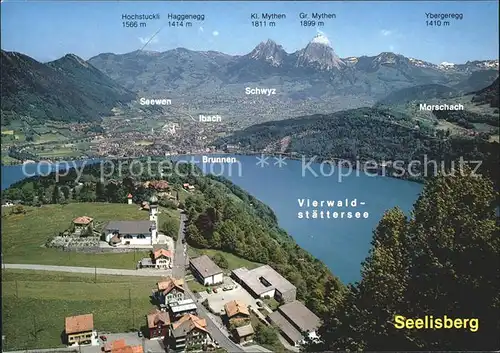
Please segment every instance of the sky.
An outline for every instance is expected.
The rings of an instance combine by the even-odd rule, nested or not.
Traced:
[[[282,45],[287,52],[293,52],[304,47],[319,32],[324,33],[329,39],[334,50],[340,57],[377,55],[382,52],[389,51],[438,64],[442,62],[463,63],[469,60],[498,59],[499,45],[498,1],[408,1],[356,2],[332,1],[263,2],[259,1],[187,2],[110,1],[92,2],[3,0],[1,4],[1,46],[3,50],[22,52],[40,61],[51,61],[70,53],[88,59],[101,53],[125,53],[140,49],[157,32],[144,50],[163,51],[179,47],[204,51],[211,50],[240,55],[246,54],[262,41],[271,39]],[[143,28],[124,28],[122,14],[160,14],[160,20],[148,20]],[[275,20],[276,27],[252,27],[251,13],[285,13],[286,19]],[[307,13],[310,18],[312,12],[323,13],[335,13],[336,19],[323,19],[324,27],[304,27],[300,25],[299,13]],[[452,13],[463,14],[463,20],[450,19],[450,26],[426,26],[426,13]],[[192,21],[192,27],[168,27],[168,14],[193,14],[204,15],[204,21]]]

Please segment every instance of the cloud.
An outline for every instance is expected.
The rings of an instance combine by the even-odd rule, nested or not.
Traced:
[[[219,35],[219,32],[215,30],[215,31],[212,32],[212,35],[216,37],[217,36]]]
[[[395,46],[391,45],[390,44],[389,49],[392,53],[393,52],[395,48],[393,47]]]
[[[153,37],[149,36],[151,37],[140,37],[138,38],[143,45],[148,44],[146,43],[153,44],[160,42],[158,36]]]
[[[381,35],[384,36],[389,36],[393,34],[393,31],[385,29],[382,29],[380,32]]]

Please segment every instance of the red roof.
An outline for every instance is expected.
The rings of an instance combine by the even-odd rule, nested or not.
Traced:
[[[132,198],[133,197],[132,194],[129,193],[127,196],[127,198]]]

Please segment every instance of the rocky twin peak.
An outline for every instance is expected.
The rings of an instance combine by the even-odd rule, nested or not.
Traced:
[[[323,33],[318,33],[308,44],[305,48],[297,52],[297,59],[296,66],[301,67],[312,67],[321,70],[325,70],[327,71],[344,68],[345,64],[337,55],[334,51],[327,37]]]
[[[340,69],[344,67],[345,63],[337,56],[332,48],[328,39],[324,34],[318,33],[308,44],[306,47],[294,53],[289,54],[284,50],[282,46],[270,39],[265,42],[262,42],[250,53],[245,57],[255,60],[266,62],[272,66],[277,67],[283,66],[285,63],[290,66],[306,68],[310,68],[329,71],[329,70]]]
[[[286,58],[288,54],[286,52],[281,45],[279,45],[274,41],[269,39],[267,42],[262,42],[250,53],[248,55],[251,59],[258,60],[262,60],[267,62],[273,66],[280,66]]]

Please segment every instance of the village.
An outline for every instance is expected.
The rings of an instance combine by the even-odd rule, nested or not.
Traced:
[[[76,312],[65,318],[62,342],[68,349],[86,353],[102,352],[111,353],[144,353],[193,351],[272,352],[253,340],[260,326],[274,327],[279,333],[279,340],[288,351],[298,352],[305,340],[317,340],[316,330],[320,325],[320,319],[298,300],[296,287],[266,263],[251,269],[244,267],[222,270],[208,254],[190,258],[187,251],[188,245],[184,236],[186,217],[181,209],[180,226],[176,239],[161,232],[158,222],[160,211],[159,200],[174,198],[166,181],[148,181],[146,186],[156,191],[147,201],[133,202],[133,194],[128,194],[126,204],[131,205],[137,203],[138,209],[149,213],[149,220],[111,220],[104,224],[97,225],[92,217],[81,215],[73,219],[70,230],[53,238],[50,244],[79,249],[86,248],[97,248],[101,251],[147,251],[149,256],[137,260],[135,272],[151,276],[151,292],[147,294],[152,307],[149,312],[137,313],[144,318],[141,329],[125,333],[109,332],[106,327],[96,327],[93,322],[101,313],[89,307],[87,312]],[[195,192],[196,186],[184,182],[181,187],[185,193]]]

